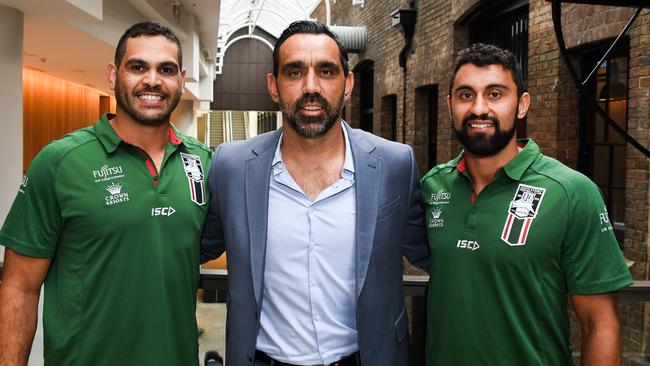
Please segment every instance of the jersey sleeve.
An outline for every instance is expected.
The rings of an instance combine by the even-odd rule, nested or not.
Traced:
[[[58,164],[55,157],[57,149],[50,144],[34,159],[21,183],[16,197],[0,232],[0,244],[5,246],[20,254],[31,257],[50,258],[54,255],[60,236],[63,224],[56,193],[56,168]]]
[[[562,264],[568,288],[570,294],[586,295],[610,292],[628,286],[633,282],[623,256],[614,235],[613,228],[600,192],[596,185],[586,178],[580,177],[584,179],[569,195],[569,224],[563,245]]]

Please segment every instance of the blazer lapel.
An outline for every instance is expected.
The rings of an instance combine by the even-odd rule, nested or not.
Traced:
[[[346,124],[345,126],[349,135],[355,170],[356,216],[356,295],[358,299],[363,286],[368,268],[369,260],[373,245],[379,195],[379,180],[381,164],[381,160],[371,155],[375,146],[359,132],[352,129]]]
[[[269,183],[272,161],[279,138],[281,130],[277,130],[252,148],[252,156],[245,162],[245,183],[246,205],[250,243],[250,256],[253,287],[258,309],[261,307],[263,275],[267,237]]]

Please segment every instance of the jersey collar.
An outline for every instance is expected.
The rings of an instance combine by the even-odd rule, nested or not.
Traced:
[[[516,181],[519,181],[530,165],[538,158],[541,153],[537,144],[531,139],[520,139],[516,141],[522,149],[508,164],[503,167],[503,169],[507,176]],[[464,150],[450,163],[461,173],[466,174],[466,161],[464,155]]]
[[[115,117],[115,114],[107,113],[103,114],[94,127],[94,132],[98,139],[104,147],[107,153],[113,153],[119,146],[122,141],[122,138],[118,136],[112,126],[110,125],[109,120]],[[183,143],[182,139],[179,136],[179,132],[174,125],[170,123],[169,134],[169,142],[174,145],[179,145]]]
[[[516,181],[519,181],[530,166],[541,154],[539,147],[532,139],[521,139],[517,141],[522,150],[518,153],[516,157],[503,167],[506,174],[512,179]]]

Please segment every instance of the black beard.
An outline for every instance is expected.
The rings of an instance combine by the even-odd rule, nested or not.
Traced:
[[[308,138],[317,138],[326,134],[340,117],[344,104],[344,95],[342,95],[336,106],[333,107],[324,97],[317,93],[304,94],[301,98],[297,100],[292,111],[289,110],[291,107],[280,100],[279,106],[282,113],[293,130],[303,137]],[[322,107],[326,114],[325,118],[313,117],[300,118],[298,114],[301,108],[308,103],[318,103]]]
[[[494,156],[506,147],[510,141],[514,138],[516,130],[516,119],[511,129],[505,131],[501,129],[499,120],[495,117],[489,117],[485,115],[478,116],[473,114],[464,118],[461,125],[461,129],[454,128],[455,135],[467,151],[477,156],[488,157]],[[469,122],[472,120],[489,120],[493,122],[495,131],[493,135],[481,134],[469,135]],[[453,118],[453,110],[452,112],[452,120]]]
[[[115,85],[116,104],[130,116],[137,123],[147,126],[159,126],[169,121],[170,116],[172,112],[176,107],[180,100],[181,96],[181,92],[176,93],[172,98],[168,108],[158,116],[155,118],[148,117],[137,110],[130,101],[126,91],[122,90],[120,83],[118,81]],[[155,92],[164,94],[164,98],[170,98],[171,96],[164,93],[158,88],[146,88],[140,92]],[[131,97],[137,98],[136,94]]]

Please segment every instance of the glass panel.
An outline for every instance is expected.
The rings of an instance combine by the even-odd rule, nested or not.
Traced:
[[[597,184],[606,186],[609,185],[609,170],[610,166],[609,155],[609,146],[597,145],[594,149],[593,179]]]
[[[601,116],[601,115],[594,111],[594,120],[593,124],[594,134],[594,142],[605,142],[606,138],[605,131],[607,127],[606,123]],[[605,110],[606,110],[606,103],[600,101],[599,106]]]
[[[626,131],[626,119],[627,101],[624,99],[620,100],[610,100],[608,103],[608,111],[610,117],[621,127]],[[608,141],[614,143],[625,143],[624,137],[613,129],[614,128],[608,126],[609,129],[608,134]]]
[[[612,186],[618,188],[624,189],[626,180],[626,145],[612,147],[614,153],[612,165]]]
[[[621,100],[627,98],[627,58],[622,57],[610,60],[608,72],[609,78],[608,77],[609,99],[616,100]]]
[[[608,207],[609,214],[611,219],[615,222],[619,222],[623,223],[625,218],[625,189],[611,189],[611,202]]]

